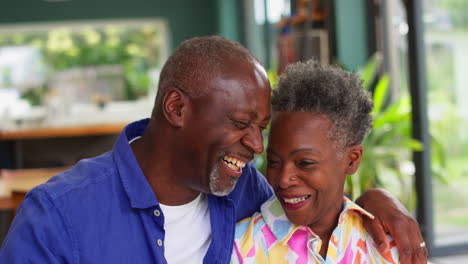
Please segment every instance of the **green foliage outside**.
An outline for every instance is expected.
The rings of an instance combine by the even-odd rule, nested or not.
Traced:
[[[458,24],[452,29],[443,31],[429,27],[426,35],[434,39],[426,43],[426,54],[428,86],[428,94],[431,134],[440,140],[440,147],[446,151],[445,163],[446,169],[442,171],[446,173],[448,181],[441,183],[436,177],[433,181],[433,188],[434,212],[436,227],[454,226],[468,228],[468,195],[466,191],[468,187],[468,136],[466,132],[468,128],[468,118],[464,109],[465,82],[463,81],[464,67],[468,64],[460,62],[465,61],[459,45],[468,41],[467,37],[468,27]],[[432,167],[433,171],[440,171],[439,165],[433,163]],[[453,12],[458,12],[447,8],[447,12],[454,16]],[[464,12],[465,20],[468,19],[468,14]],[[447,3],[455,1],[444,1],[441,3]]]
[[[361,72],[364,88],[372,92],[374,107],[372,114],[374,118],[373,129],[364,142],[364,153],[360,168],[356,174],[348,177],[346,189],[355,198],[368,188],[381,187],[391,191],[411,212],[416,208],[415,196],[414,175],[415,169],[411,153],[423,150],[423,145],[412,137],[411,123],[412,119],[410,97],[406,92],[394,101],[389,101],[389,78],[386,74],[376,80],[378,64],[375,55]],[[431,154],[432,176],[438,182],[446,185],[454,176],[448,172],[446,151],[439,136],[431,132]],[[376,82],[375,86],[371,85]]]
[[[156,26],[147,25],[137,29],[125,29],[111,25],[101,29],[90,27],[84,27],[77,30],[72,30],[66,27],[54,29],[46,32],[19,33],[0,36],[0,46],[13,46],[30,45],[37,48],[43,55],[46,64],[51,72],[80,67],[119,64],[124,66],[124,77],[127,88],[127,99],[134,99],[147,93],[150,83],[148,72],[150,68],[158,66],[160,57],[159,50],[161,38]],[[43,88],[35,91],[27,91],[25,96],[37,103],[36,93],[45,91]]]
[[[464,0],[440,0],[442,1],[437,1],[435,2],[436,6],[435,9],[444,9],[447,11],[452,23],[455,28],[463,28],[468,29],[468,17],[466,14],[466,10],[468,10],[468,1]]]
[[[374,103],[374,108],[372,114],[374,119],[373,128],[371,132],[365,140],[363,145],[364,153],[359,170],[356,174],[348,176],[347,180],[346,191],[351,197],[355,198],[362,194],[366,189],[377,187],[382,187],[387,189],[399,198],[407,208],[414,208],[413,176],[414,172],[414,165],[412,161],[412,151],[420,151],[424,148],[420,142],[412,138],[411,131],[411,105],[409,95],[404,95],[393,102],[389,102],[389,78],[387,74],[376,80],[378,64],[376,57],[373,57],[361,72],[361,76],[364,88],[369,91],[373,91],[372,96]],[[375,86],[371,85],[376,82]]]

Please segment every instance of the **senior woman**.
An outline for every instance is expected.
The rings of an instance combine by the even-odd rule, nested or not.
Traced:
[[[371,214],[343,196],[346,175],[355,173],[359,166],[363,152],[361,143],[372,127],[371,109],[374,107],[369,95],[362,89],[360,79],[354,74],[346,72],[334,66],[321,65],[315,61],[309,61],[305,63],[297,63],[288,67],[272,97],[273,115],[267,151],[268,162],[267,177],[276,194],[262,205],[261,211],[238,223],[236,228],[235,241],[231,262],[238,263],[398,263],[398,254],[395,244],[385,255],[381,255],[364,229],[362,223],[363,218],[374,218]]]

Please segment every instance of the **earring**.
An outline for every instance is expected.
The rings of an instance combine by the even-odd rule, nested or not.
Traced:
[[[290,179],[290,181],[295,181],[297,178],[298,177],[292,176]]]

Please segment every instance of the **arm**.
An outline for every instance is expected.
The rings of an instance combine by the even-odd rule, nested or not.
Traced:
[[[379,252],[383,255],[390,249],[389,242],[386,235],[387,231],[393,237],[397,245],[400,257],[401,264],[410,264],[427,263],[427,258],[428,252],[425,246],[421,247],[420,243],[424,241],[420,232],[418,223],[416,221],[396,198],[386,191],[382,189],[372,189],[367,191],[360,197],[355,202],[375,216],[374,220],[363,218],[364,226],[373,239]]]
[[[4,241],[0,253],[0,263],[49,263],[53,264],[58,263],[78,263],[78,256],[77,251],[73,249],[70,237],[70,232],[60,213],[53,203],[48,194],[37,189],[29,193],[24,201],[23,201]]]

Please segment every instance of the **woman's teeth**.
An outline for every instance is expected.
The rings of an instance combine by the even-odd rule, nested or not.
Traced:
[[[243,168],[244,168],[246,164],[243,162],[235,158],[231,157],[230,157],[226,155],[226,156],[223,157],[223,161],[227,164],[227,166],[235,171],[239,171]]]
[[[306,196],[295,198],[290,198],[292,199],[287,198],[283,198],[283,200],[287,203],[292,204],[296,204],[300,202],[302,202],[309,198],[310,196],[311,195],[306,195]]]

